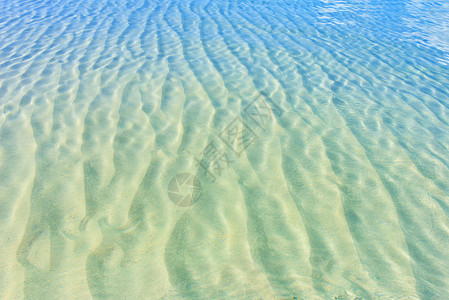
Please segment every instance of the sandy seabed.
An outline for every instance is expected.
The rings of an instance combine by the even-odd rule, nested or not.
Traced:
[[[397,25],[387,12],[401,7],[393,1],[384,8],[348,2],[179,0],[143,1],[94,0],[26,1],[0,1],[0,299],[200,299],[449,299],[449,78],[447,49],[414,43],[391,29]],[[417,14],[411,7],[405,14],[412,26]],[[438,24],[448,26],[447,14]],[[449,13],[448,5],[437,8]]]

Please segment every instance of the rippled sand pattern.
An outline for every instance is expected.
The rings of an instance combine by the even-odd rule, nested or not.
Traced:
[[[129,1],[112,0],[6,1],[0,1],[0,299],[192,299],[449,299],[449,74],[448,5],[443,2],[357,2],[189,0]]]

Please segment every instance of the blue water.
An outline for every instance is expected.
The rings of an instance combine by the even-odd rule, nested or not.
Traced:
[[[449,299],[449,1],[266,1],[138,0],[42,1],[0,0],[0,299],[409,299]]]

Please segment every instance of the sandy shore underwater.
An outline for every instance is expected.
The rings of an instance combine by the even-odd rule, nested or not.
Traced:
[[[444,33],[449,27],[449,6],[442,1],[405,2],[305,1],[134,0],[0,1],[0,299],[416,299],[449,299],[449,40]]]

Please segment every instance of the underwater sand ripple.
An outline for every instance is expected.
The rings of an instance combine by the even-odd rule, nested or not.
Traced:
[[[376,18],[339,23],[335,11],[307,3],[252,1],[78,1],[63,0],[57,1],[12,1],[0,3],[0,246],[0,298],[224,298],[279,298],[324,299],[338,297],[434,299],[448,298],[449,196],[449,84],[447,68],[430,59],[438,50],[416,48],[411,42],[389,43],[388,35],[375,34],[366,26],[380,26]],[[168,182],[183,171],[198,177],[202,189],[199,201],[187,208],[174,205],[168,195]],[[200,158],[209,145],[218,145],[231,158],[227,167],[212,175],[202,169]],[[256,138],[246,147],[234,152],[224,144],[226,131],[233,122],[242,122]],[[268,106],[265,119],[255,117],[253,107],[263,99]],[[365,22],[360,33],[351,26],[352,22]],[[350,17],[356,8],[335,10]]]

